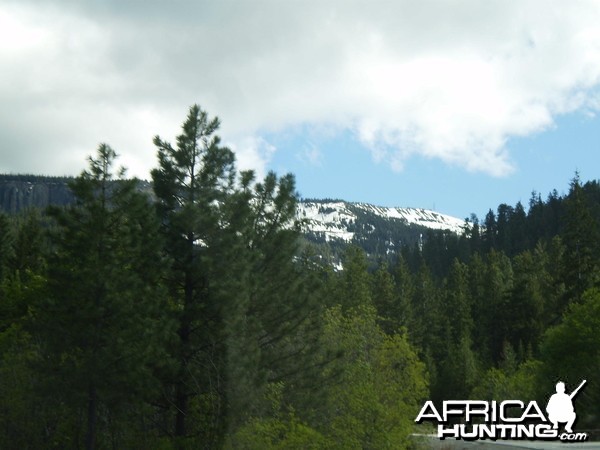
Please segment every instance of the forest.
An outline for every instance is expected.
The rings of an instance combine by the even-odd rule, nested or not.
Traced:
[[[218,137],[219,119],[192,105],[174,144],[155,136],[157,160],[152,175],[152,192],[140,191],[119,165],[116,151],[101,143],[83,171],[69,183],[75,203],[0,217],[0,449],[388,449],[417,448],[415,418],[426,399],[536,400],[545,405],[559,379],[572,389],[583,379],[589,380],[577,398],[578,430],[600,428],[600,384],[594,377],[600,370],[600,185],[595,181],[582,182],[575,173],[567,193],[532,194],[528,207],[501,204],[481,221],[473,215],[466,223],[462,235],[435,231],[393,254],[378,257],[355,245],[344,248],[343,270],[335,271],[301,235],[306,224],[296,214],[298,196],[293,175],[269,173],[263,178],[236,168],[235,155]]]

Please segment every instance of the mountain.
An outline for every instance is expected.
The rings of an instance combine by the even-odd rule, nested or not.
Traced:
[[[75,198],[69,187],[69,182],[73,181],[74,177],[56,177],[32,175],[12,175],[0,174],[0,212],[14,214],[32,208],[43,209],[51,205],[58,206],[64,206],[74,202]],[[151,184],[143,180],[138,180],[138,187],[140,191],[151,192]]]
[[[381,255],[393,253],[404,245],[414,245],[422,242],[430,230],[460,234],[465,224],[464,220],[422,208],[402,208],[380,207],[365,203],[353,203],[340,200],[320,200],[309,199],[300,201],[297,216],[305,222],[304,233],[307,240],[320,247],[320,253],[332,255],[332,260],[338,260],[342,250],[347,244],[352,243],[362,247],[368,254]],[[24,175],[0,175],[0,211],[12,214],[34,207],[42,209],[50,205],[67,205],[75,200],[67,184],[73,178]],[[140,181],[140,190],[152,191],[150,182]]]
[[[400,227],[418,227],[427,229],[446,230],[459,234],[465,225],[465,221],[460,219],[430,210],[419,208],[381,207],[365,203],[354,203],[337,200],[309,200],[300,202],[299,209],[299,217],[308,221],[311,234],[316,237],[322,237],[325,241],[338,240],[350,242],[359,237],[361,231],[368,233],[375,231],[376,224],[383,220]]]
[[[404,245],[420,244],[431,230],[456,234],[461,234],[466,222],[461,219],[430,210],[420,208],[382,207],[364,203],[355,203],[338,200],[302,200],[299,206],[299,218],[305,221],[305,235],[309,241],[329,247],[336,253],[348,243],[352,243],[361,247],[369,254],[383,255],[395,252]]]
[[[65,177],[52,177],[28,175],[0,175],[0,211],[7,213],[14,214],[32,207],[43,209],[50,205],[66,205],[74,202],[74,197],[68,185],[71,178]]]

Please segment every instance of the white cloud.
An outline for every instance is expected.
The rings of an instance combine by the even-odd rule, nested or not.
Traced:
[[[144,176],[156,164],[151,140],[155,133],[172,140],[190,104],[196,102],[223,120],[222,137],[236,149],[241,168],[255,167],[263,174],[275,149],[260,136],[300,125],[349,131],[372,151],[374,160],[401,171],[412,155],[436,158],[465,169],[500,176],[511,172],[513,164],[505,146],[510,137],[531,135],[552,127],[556,116],[580,109],[592,115],[599,109],[600,55],[600,4],[596,1],[505,0],[338,2],[225,1],[219,2],[104,2],[93,5],[68,0],[62,1],[5,3],[0,6],[0,106],[0,171],[58,173],[77,173],[98,143],[105,141],[114,146],[134,174]]]
[[[318,167],[322,167],[323,163],[323,154],[319,147],[312,142],[308,142],[297,155],[298,160],[302,162],[311,166]]]
[[[258,179],[262,179],[266,174],[266,167],[276,149],[276,147],[261,137],[255,136],[246,136],[234,140],[228,143],[228,147],[236,153],[237,167],[241,170],[255,170]]]

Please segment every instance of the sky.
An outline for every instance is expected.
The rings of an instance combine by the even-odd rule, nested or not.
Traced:
[[[191,104],[197,104],[221,120],[220,137],[236,153],[239,169],[254,169],[260,177],[271,171],[296,174],[297,190],[303,198],[336,198],[385,206],[424,207],[464,219],[473,213],[482,218],[501,203],[528,202],[533,190],[545,197],[553,188],[563,194],[577,170],[584,181],[600,178],[600,1],[575,0],[410,0],[382,1],[274,0],[238,1],[0,0],[0,172],[75,176],[86,167],[86,159],[103,142],[113,146],[130,175],[148,179],[150,170],[156,166],[155,134],[173,142]]]

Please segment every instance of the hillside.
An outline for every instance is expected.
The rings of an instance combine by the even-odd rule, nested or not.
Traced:
[[[0,211],[7,213],[14,214],[32,207],[39,208],[44,208],[50,205],[67,205],[75,200],[68,186],[69,177],[51,177],[27,175],[0,175]]]
[[[312,200],[301,200],[298,210],[298,218],[306,220],[305,234],[308,240],[316,244],[325,244],[337,255],[339,249],[350,243],[357,244],[370,254],[387,254],[405,244],[411,245],[419,242],[428,230],[446,230],[459,235],[465,224],[463,220],[433,211],[419,208],[396,208],[375,206],[367,203],[353,203],[340,200]],[[75,201],[68,185],[70,178],[23,175],[0,175],[0,211],[11,214],[17,213],[32,207],[42,209],[50,205],[65,205]],[[140,182],[140,189],[152,189],[149,182]]]

